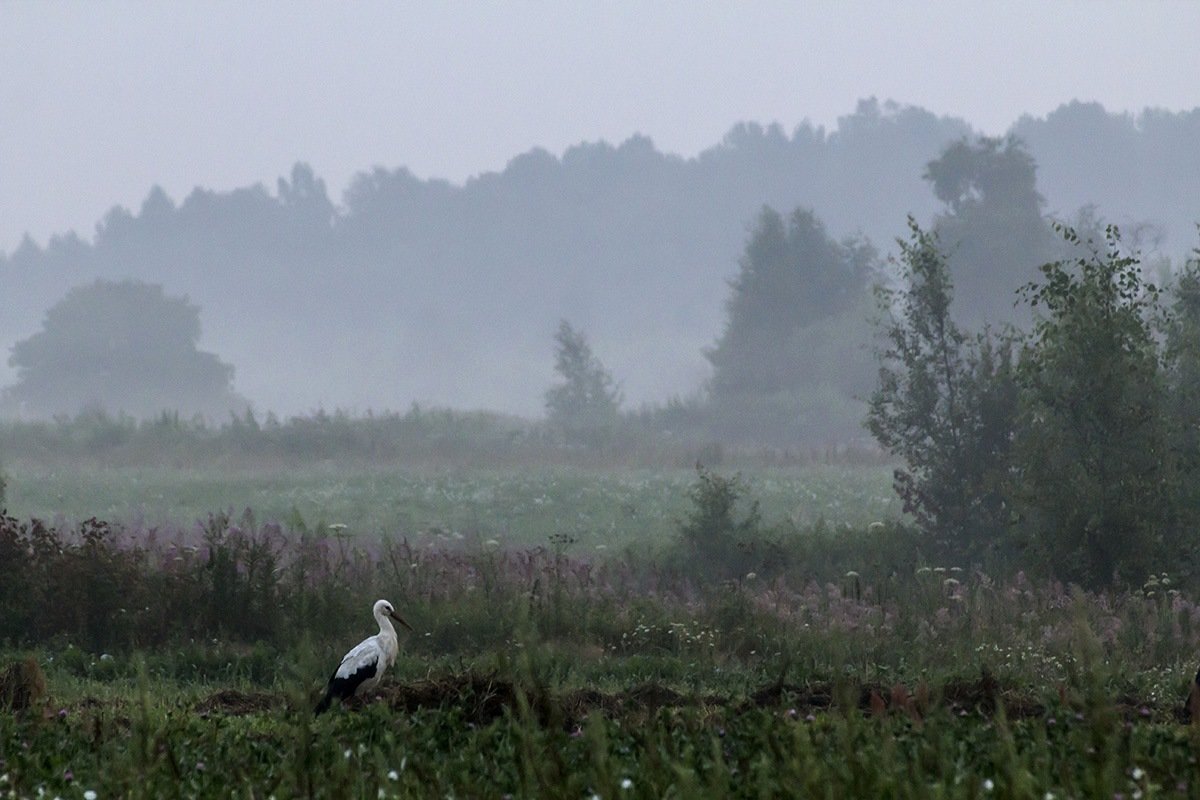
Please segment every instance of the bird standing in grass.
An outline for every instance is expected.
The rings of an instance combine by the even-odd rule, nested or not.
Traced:
[[[315,713],[320,714],[329,708],[333,699],[343,700],[370,691],[378,686],[385,672],[395,661],[398,651],[398,641],[396,631],[391,622],[396,621],[412,632],[412,627],[398,615],[390,602],[380,599],[374,603],[373,614],[380,628],[379,633],[364,640],[346,654],[329,680],[324,696],[315,708]]]

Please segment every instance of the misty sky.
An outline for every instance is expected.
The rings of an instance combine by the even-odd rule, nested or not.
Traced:
[[[714,143],[737,121],[780,122],[789,130],[805,119],[831,126],[861,98],[874,95],[962,117],[987,133],[1002,133],[1023,111],[1040,115],[1071,99],[1098,100],[1111,110],[1182,109],[1200,106],[1200,2],[674,3],[499,3],[297,2],[111,3],[0,0],[0,251],[11,251],[26,230],[41,244],[49,234],[74,228],[89,237],[97,220],[115,202],[136,209],[155,182],[179,201],[196,185],[221,190],[263,181],[269,186],[300,159],[326,178],[335,201],[353,173],[377,164],[457,180],[502,166],[514,155],[538,144],[558,153],[573,143],[648,134],[661,149],[689,155]]]

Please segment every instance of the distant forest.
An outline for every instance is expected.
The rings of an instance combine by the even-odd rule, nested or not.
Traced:
[[[361,172],[338,202],[310,167],[299,163],[273,190],[260,184],[222,193],[200,188],[179,200],[154,187],[136,212],[115,206],[90,235],[60,234],[41,246],[28,239],[0,259],[0,289],[6,301],[0,320],[0,342],[6,350],[37,332],[48,310],[73,288],[102,279],[152,282],[200,308],[203,347],[236,369],[235,389],[259,409],[288,414],[325,409],[404,409],[413,403],[539,415],[554,374],[554,335],[563,319],[585,333],[630,408],[698,396],[710,387],[713,357],[724,358],[731,286],[766,205],[788,219],[798,207],[812,213],[811,224],[839,242],[856,236],[874,246],[878,266],[906,232],[907,214],[924,224],[953,211],[926,171],[949,145],[978,135],[966,122],[909,106],[865,100],[831,130],[806,124],[789,133],[776,125],[737,124],[720,142],[692,159],[661,153],[647,137],[571,147],[560,158],[538,148],[517,156],[500,172],[483,174],[461,185],[417,178],[404,167]],[[1200,111],[1112,114],[1095,104],[1069,103],[1043,118],[1022,117],[1010,129],[1033,158],[1045,216],[1074,220],[1083,206],[1095,206],[1094,217],[1118,224],[1144,250],[1179,263],[1195,244],[1200,205]],[[0,384],[12,384],[15,372],[0,369]]]

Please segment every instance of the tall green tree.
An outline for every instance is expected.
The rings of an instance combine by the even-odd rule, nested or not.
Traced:
[[[619,419],[621,393],[610,373],[593,353],[584,333],[562,320],[556,333],[555,370],[562,380],[544,394],[548,423],[571,441],[583,444],[602,445],[611,435]]]
[[[935,229],[947,253],[947,262],[957,290],[956,320],[970,328],[1014,322],[1023,323],[1028,319],[1018,305],[1017,289],[1037,278],[1036,266],[1058,257],[1061,253],[1049,222],[1043,215],[1044,199],[1036,189],[1036,163],[1019,139],[986,137],[973,141],[964,139],[948,146],[938,158],[927,165],[925,177],[946,210],[935,220]]]
[[[814,365],[807,358],[810,352],[794,346],[797,334],[807,327],[855,307],[866,293],[867,278],[875,252],[863,243],[839,243],[830,238],[824,226],[809,209],[797,209],[786,220],[772,208],[764,207],[748,240],[737,277],[732,280],[725,329],[714,347],[706,355],[713,366],[712,393],[716,398],[763,395],[794,389],[814,380]]]
[[[879,288],[881,348],[878,383],[869,400],[867,427],[886,450],[903,458],[906,466],[895,471],[895,487],[905,505],[932,540],[959,551],[979,552],[1000,540],[1009,517],[1004,480],[1009,464],[1011,434],[1016,405],[1011,336],[967,335],[952,318],[953,287],[947,261],[936,234],[922,229],[909,218],[910,239],[900,242],[899,289]]]
[[[1139,582],[1170,550],[1172,460],[1168,450],[1167,391],[1153,323],[1160,310],[1159,290],[1143,278],[1139,259],[1123,250],[1117,228],[1108,226],[1104,243],[1091,246],[1088,254],[1069,261],[1054,261],[1042,267],[1043,278],[1022,290],[1030,305],[1041,312],[1020,359],[1021,404],[1015,446],[1018,479],[1015,495],[1027,541],[1058,577],[1090,586],[1106,585],[1119,575],[1122,580]],[[1063,228],[1064,239],[1072,248],[1084,245],[1070,228]]]
[[[9,364],[17,369],[17,383],[6,390],[6,400],[25,415],[39,417],[76,413],[86,405],[146,418],[165,410],[207,414],[222,419],[232,410],[244,411],[247,403],[232,391],[233,368],[215,355],[196,349],[201,332],[199,309],[184,298],[167,296],[161,286],[131,281],[100,281],[73,289],[47,312],[41,331],[13,345]]]
[[[1175,278],[1171,287],[1170,313],[1165,320],[1164,351],[1166,366],[1171,450],[1179,471],[1179,508],[1185,517],[1184,524],[1200,523],[1200,249],[1197,249]]]

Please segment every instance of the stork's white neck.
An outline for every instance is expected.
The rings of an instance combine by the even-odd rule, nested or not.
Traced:
[[[388,616],[380,611],[375,613],[375,617],[380,627],[380,634],[397,640],[397,635],[394,627]]]

